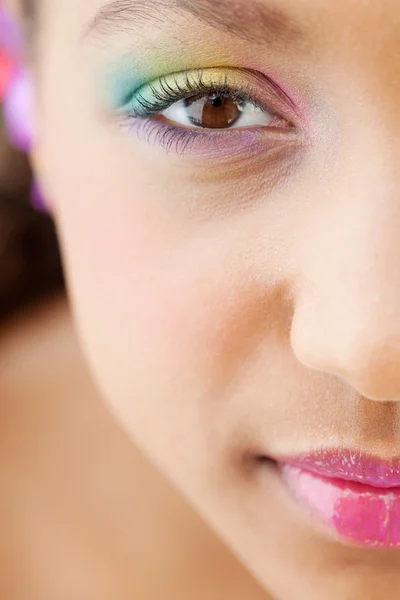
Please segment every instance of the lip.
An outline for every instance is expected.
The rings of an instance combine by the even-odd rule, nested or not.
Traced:
[[[283,463],[309,471],[317,475],[347,481],[359,482],[372,487],[385,488],[389,488],[400,487],[400,458],[393,458],[389,460],[383,460],[363,453],[359,451],[352,451],[348,449],[342,450],[321,450],[310,454],[294,457],[276,458],[277,463]]]
[[[400,549],[400,458],[385,460],[369,455],[349,450],[321,450],[314,453],[291,457],[275,457],[283,483],[299,506],[313,518],[317,520],[335,537],[346,543],[366,548]]]

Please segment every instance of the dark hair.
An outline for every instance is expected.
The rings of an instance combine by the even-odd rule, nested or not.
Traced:
[[[63,284],[63,277],[56,235],[52,221],[48,216],[39,213],[32,208],[29,202],[31,175],[26,159],[10,148],[4,146],[5,142],[0,130],[0,142],[2,146],[0,176],[0,316],[2,320],[12,312],[17,311],[31,303],[62,288]]]

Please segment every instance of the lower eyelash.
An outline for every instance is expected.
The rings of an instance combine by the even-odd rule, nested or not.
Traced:
[[[203,153],[211,158],[222,151],[240,151],[265,137],[265,133],[258,129],[238,129],[215,131],[195,129],[186,129],[167,125],[151,119],[137,118],[128,117],[124,124],[142,140],[152,145],[160,145],[168,154],[172,151],[181,156],[190,152]]]

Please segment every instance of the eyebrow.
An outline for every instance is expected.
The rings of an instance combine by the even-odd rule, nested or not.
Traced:
[[[142,29],[144,25],[161,24],[175,14],[179,16],[193,16],[202,22],[225,32],[256,44],[268,44],[274,42],[290,42],[302,37],[302,31],[299,25],[280,9],[266,4],[260,0],[113,0],[101,8],[90,23],[83,37],[96,33],[102,35],[113,35],[129,30],[133,31]]]

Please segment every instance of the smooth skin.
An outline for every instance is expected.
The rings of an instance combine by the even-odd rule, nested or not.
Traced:
[[[85,366],[71,321],[65,295],[59,294],[49,297],[38,306],[30,307],[3,325],[0,336],[1,440],[0,460],[1,474],[0,480],[2,515],[0,522],[0,596],[9,600],[83,599],[88,600],[129,600],[133,598],[177,600],[213,598],[240,600],[265,600],[266,594],[180,495],[139,452],[103,405]]]
[[[261,0],[261,6],[279,8],[294,37],[252,42],[231,30],[223,31],[192,15],[168,11],[169,1],[158,14],[142,19],[139,30],[121,16],[116,26],[85,36],[105,0],[42,0],[41,40],[32,63],[35,76],[37,137],[32,156],[60,232],[77,328],[90,368],[109,406],[129,435],[199,510],[275,600],[397,599],[400,582],[400,553],[357,549],[329,539],[310,524],[293,504],[275,473],[247,461],[249,455],[309,452],[327,444],[345,446],[386,458],[400,455],[399,403],[400,397],[400,216],[398,182],[400,103],[400,6],[397,0]],[[263,70],[277,77],[299,108],[292,122],[297,139],[272,155],[266,148],[249,158],[245,145],[217,157],[169,152],[140,138],[111,117],[101,92],[110,61],[131,60],[172,70],[171,57],[180,56],[186,69],[216,65]],[[250,11],[242,11],[248,27],[258,27]],[[229,16],[232,2],[219,1]]]

